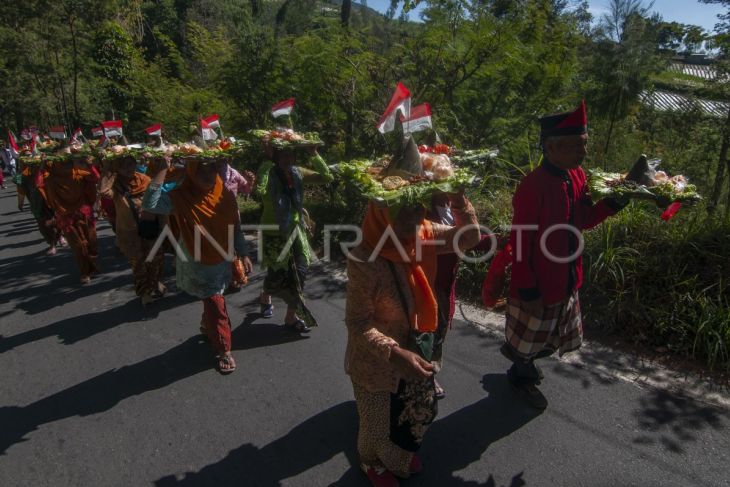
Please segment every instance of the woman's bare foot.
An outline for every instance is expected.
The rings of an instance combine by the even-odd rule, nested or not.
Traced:
[[[46,255],[52,256],[57,254],[57,250],[55,246],[51,246],[46,252]]]
[[[88,275],[83,275],[80,280],[82,285],[86,285],[90,284],[91,280],[91,277]]]

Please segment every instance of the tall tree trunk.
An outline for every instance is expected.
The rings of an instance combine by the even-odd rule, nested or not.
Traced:
[[[286,0],[281,6],[277,12],[275,19],[276,33],[278,35],[280,27],[284,24],[286,17],[288,8],[291,0]]]
[[[71,34],[73,58],[73,84],[72,99],[74,111],[73,123],[69,130],[73,130],[79,124],[80,118],[80,112],[78,102],[78,75],[79,71],[78,56],[77,37],[74,22],[75,21],[72,12],[69,16],[69,29]]]
[[[58,50],[54,50],[54,52],[56,63],[56,74],[60,96],[61,112],[62,122],[64,125],[68,125],[69,121],[68,107],[65,89],[63,84],[63,80],[58,72],[60,65],[60,60]]]
[[[252,16],[253,18],[257,18],[259,16],[261,7],[260,4],[260,0],[250,0],[251,10]]]
[[[352,4],[352,0],[343,0],[341,8],[341,22],[342,26],[346,28],[349,27],[350,21],[351,12]]]
[[[616,100],[612,109],[609,128],[606,140],[606,144],[604,150],[603,156],[604,160],[603,162],[604,170],[607,170],[608,160],[608,153],[609,149],[616,118],[616,115],[621,97],[621,91],[616,98]]]
[[[723,128],[723,137],[717,168],[713,189],[708,203],[707,210],[709,215],[713,214],[721,197],[723,182],[724,184],[725,176],[726,166],[730,167],[730,161],[727,156],[730,149],[730,109]]]
[[[725,219],[729,224],[730,222],[730,182],[729,185],[725,210]],[[728,161],[729,172],[730,170],[730,161]]]
[[[353,75],[351,82],[350,99],[347,106],[345,136],[345,153],[347,158],[351,158],[354,152],[355,113],[355,101],[356,81]]]

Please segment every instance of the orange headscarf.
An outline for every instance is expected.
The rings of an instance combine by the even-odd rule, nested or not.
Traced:
[[[181,235],[188,250],[194,257],[195,239],[195,227],[200,226],[209,234],[222,249],[228,251],[228,233],[229,225],[233,225],[237,220],[238,209],[235,198],[231,192],[226,190],[221,178],[217,175],[214,187],[210,190],[200,188],[197,178],[198,161],[192,161],[186,164],[186,178],[180,186],[169,193],[172,200],[175,219]],[[223,261],[224,257],[208,240],[205,236],[201,235],[200,262],[206,265],[214,265]]]
[[[55,210],[63,214],[73,213],[79,209],[83,205],[90,205],[94,203],[95,199],[96,188],[91,184],[84,180],[92,174],[89,170],[72,167],[70,167],[65,164],[54,164],[50,167],[49,174],[45,181],[45,191],[47,200],[50,206]]]
[[[135,171],[132,177],[127,181],[122,182],[118,175],[115,179],[115,190],[121,194],[129,192],[130,196],[135,198],[143,195],[151,181],[150,177]],[[120,158],[112,160],[110,168],[112,172],[118,173],[122,167],[123,163],[127,162],[124,158]]]
[[[435,247],[431,245],[421,245],[421,261],[416,263],[416,242],[400,243],[409,259],[405,261],[391,237],[387,239],[378,256],[393,262],[400,262],[406,264],[408,283],[414,299],[415,309],[411,311],[410,321],[417,331],[424,332],[433,332],[437,330],[438,316],[438,306],[432,287],[435,281],[437,264]],[[391,223],[388,208],[379,208],[371,202],[368,207],[362,227],[365,244],[374,250],[382,238],[385,230]],[[433,240],[433,230],[430,222],[424,219],[421,223],[419,229],[419,236],[422,241]]]
[[[122,182],[119,176],[116,177],[114,183],[115,191],[122,195],[127,192],[128,192],[131,197],[135,198],[143,196],[148,186],[151,181],[150,177],[135,171],[133,176],[127,181]],[[112,170],[116,169],[113,165]]]

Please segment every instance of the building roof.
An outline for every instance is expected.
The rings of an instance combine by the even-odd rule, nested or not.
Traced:
[[[668,71],[688,75],[707,80],[713,80],[717,78],[717,72],[713,67],[708,65],[690,64],[672,62],[669,66]]]
[[[730,103],[725,102],[708,100],[692,98],[684,95],[665,91],[643,91],[640,96],[642,103],[646,106],[651,107],[659,111],[689,111],[695,109],[699,109],[709,116],[726,118],[730,107]]]

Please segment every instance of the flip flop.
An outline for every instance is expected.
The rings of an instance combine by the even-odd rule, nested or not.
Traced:
[[[311,331],[311,328],[306,325],[305,321],[301,319],[297,319],[296,321],[290,324],[285,323],[285,327],[286,327],[291,331],[299,333],[307,333]]]
[[[236,370],[236,364],[233,358],[230,354],[225,354],[217,356],[217,369],[220,373],[224,375],[232,373]],[[221,366],[224,364],[230,368],[225,369]]]
[[[260,312],[263,318],[271,318],[273,315],[273,304],[271,303],[266,304],[262,303],[260,303]]]

